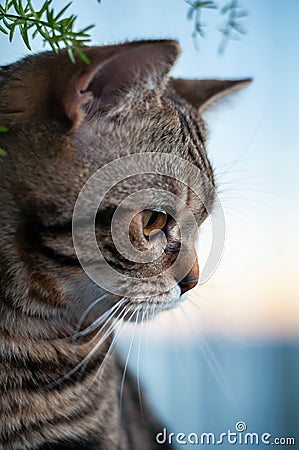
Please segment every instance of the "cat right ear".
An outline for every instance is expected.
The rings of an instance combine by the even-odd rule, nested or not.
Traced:
[[[1,91],[0,104],[0,123],[9,127],[25,124],[33,120],[52,118],[64,123],[69,129],[77,125],[82,117],[82,104],[92,97],[94,105],[98,110],[106,112],[129,100],[132,90],[137,97],[150,90],[161,91],[168,81],[168,74],[179,54],[179,44],[175,41],[163,40],[161,41],[139,41],[117,45],[93,47],[86,47],[82,49],[90,61],[89,65],[85,64],[80,58],[76,57],[75,65],[70,60],[65,49],[56,54],[51,52],[34,55],[5,68],[0,73],[0,87]]]
[[[169,85],[172,89],[200,112],[207,108],[213,102],[229,94],[250,84],[252,81],[251,79],[231,80],[224,80],[210,79],[202,80],[192,79],[170,78]]]

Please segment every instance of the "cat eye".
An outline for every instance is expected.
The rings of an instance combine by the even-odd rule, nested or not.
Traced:
[[[156,232],[162,230],[165,225],[167,221],[167,213],[162,210],[154,209],[148,209],[143,211],[143,231],[144,235],[148,237],[151,233]]]

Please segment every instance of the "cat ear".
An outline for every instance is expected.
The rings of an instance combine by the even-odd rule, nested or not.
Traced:
[[[101,67],[90,83],[87,90],[92,92],[94,101],[91,107],[93,111],[107,112],[116,107],[121,107],[126,101],[130,101],[131,97],[138,98],[147,93],[154,90],[159,95],[164,89],[168,81],[168,75],[176,60],[180,52],[179,44],[175,41],[165,40],[163,41],[142,41],[138,42],[126,52],[118,54]]]
[[[191,80],[176,78],[171,78],[169,84],[178,94],[199,111],[204,110],[209,105],[220,98],[233,92],[250,84],[252,80],[251,79],[235,80],[216,80],[212,79],[204,80]]]
[[[0,73],[0,86],[1,90],[0,107],[0,123],[9,127],[18,124],[23,124],[35,119],[48,118],[53,118],[65,123],[70,128],[79,123],[82,115],[81,105],[93,96],[101,109],[107,109],[115,106],[133,89],[139,93],[147,89],[154,89],[166,82],[167,75],[179,54],[179,47],[177,41],[166,40],[162,41],[139,41],[117,45],[83,48],[84,53],[90,61],[90,65],[85,63],[77,56],[75,64],[71,62],[66,50],[62,50],[57,54],[49,52],[31,56],[5,68]]]

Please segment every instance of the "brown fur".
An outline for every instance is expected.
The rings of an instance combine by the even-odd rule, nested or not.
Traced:
[[[94,323],[98,317],[118,302],[120,297],[105,291],[88,278],[78,262],[73,246],[71,225],[73,209],[80,190],[92,174],[106,163],[127,154],[155,152],[175,154],[195,164],[213,184],[213,172],[205,152],[205,128],[197,112],[214,97],[242,84],[238,81],[221,82],[169,80],[169,72],[180,52],[176,41],[141,41],[103,47],[92,47],[83,49],[92,63],[88,66],[78,59],[73,65],[64,50],[56,54],[50,52],[31,56],[0,70],[0,123],[10,129],[0,136],[0,145],[8,154],[0,160],[0,196],[1,200],[0,255],[0,448],[4,450],[66,448],[145,450],[155,449],[156,422],[146,408],[144,422],[140,417],[134,381],[127,377],[122,414],[118,408],[122,370],[115,356],[108,353],[113,335],[104,339],[109,323],[99,325],[85,334],[78,333]],[[206,218],[207,212],[186,185],[164,176],[141,176],[125,180],[113,189],[106,200],[96,228],[98,242],[112,267],[129,276],[149,278],[138,287],[138,292],[145,300],[161,291],[167,291],[169,283],[176,279],[176,274],[162,275],[166,267],[171,267],[180,249],[180,236],[170,231],[167,252],[153,264],[133,263],[118,255],[111,242],[109,211],[133,190],[160,187],[179,196],[191,209],[199,225]],[[127,319],[134,317],[134,295],[128,278],[126,301],[118,311]],[[149,245],[140,231],[140,222],[137,216],[131,227],[131,236],[135,246],[142,250]],[[184,250],[185,262],[194,258],[193,235],[190,230],[189,244]],[[203,183],[202,195],[210,209],[213,202],[213,192]],[[72,371],[93,349],[97,348],[84,366]],[[152,284],[149,276],[159,275],[159,283]],[[95,306],[85,315],[93,301]],[[90,213],[86,204],[85,217]]]

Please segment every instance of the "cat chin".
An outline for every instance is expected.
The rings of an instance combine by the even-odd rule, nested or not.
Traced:
[[[186,299],[186,294],[181,294],[181,290],[178,285],[177,285],[167,292],[155,296],[147,297],[141,297],[137,299],[130,299],[130,305],[134,305],[137,309],[133,315],[128,314],[125,320],[129,321],[138,322],[142,322],[146,320],[150,320],[154,318],[158,313],[177,307],[180,303]]]

